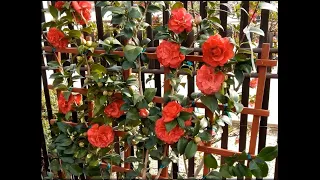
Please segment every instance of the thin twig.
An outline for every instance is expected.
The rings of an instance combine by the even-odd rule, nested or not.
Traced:
[[[142,175],[142,179],[146,179],[147,166],[149,157],[149,151],[148,148],[145,154],[145,158],[144,167]]]

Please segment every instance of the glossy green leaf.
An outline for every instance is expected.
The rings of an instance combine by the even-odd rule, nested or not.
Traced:
[[[215,111],[218,107],[218,103],[216,97],[212,95],[204,95],[206,96],[201,96],[200,98],[203,104],[211,110],[211,112],[215,112]]]
[[[188,143],[188,141],[185,137],[181,137],[178,142],[177,145],[177,149],[180,154],[184,154],[186,147]]]
[[[185,153],[184,153],[187,159],[189,159],[193,157],[194,157],[195,154],[197,150],[197,145],[194,141],[190,141],[187,145],[185,151]]]
[[[257,156],[258,157],[265,161],[271,161],[277,157],[278,155],[278,145],[272,147],[271,146],[263,148],[259,153]]]
[[[204,158],[204,163],[207,167],[216,169],[218,165],[217,161],[213,155],[211,154],[207,154]]]

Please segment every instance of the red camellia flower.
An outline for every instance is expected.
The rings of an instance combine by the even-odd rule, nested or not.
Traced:
[[[76,105],[80,105],[82,97],[81,98],[81,94],[77,94],[77,95],[70,94],[69,98],[70,99],[66,100],[63,94],[63,92],[61,92],[58,99],[58,103],[59,111],[63,113],[64,114],[65,114],[72,110],[73,108],[72,109],[72,104],[75,103]]]
[[[197,71],[196,84],[197,86],[201,92],[207,95],[210,95],[219,91],[223,82],[224,82],[225,75],[220,71],[216,73],[215,73],[213,68],[205,65],[204,65]]]
[[[149,113],[149,111],[148,110],[144,108],[145,109],[140,109],[139,112],[140,117],[144,118],[148,117]]]
[[[185,8],[176,8],[171,11],[171,16],[168,23],[168,28],[175,33],[179,34],[185,30],[187,31],[185,32],[190,32],[192,29],[192,15],[187,12]]]
[[[223,66],[230,59],[234,56],[233,47],[234,49],[233,43],[232,45],[227,37],[223,38],[218,34],[211,36],[204,42],[202,47],[203,53],[203,61],[208,64],[214,67],[221,66]]]
[[[112,127],[111,127],[107,125],[103,125],[99,127],[99,125],[98,124],[94,124],[87,132],[88,140],[90,143],[91,144],[96,147],[102,148],[106,147],[112,143],[114,139],[114,133]]]
[[[125,114],[123,113],[125,112],[120,110],[121,106],[125,103],[123,100],[116,100],[114,101],[105,107],[104,112],[108,117],[117,118],[118,118],[122,115]]]
[[[55,8],[59,10],[60,12],[62,9],[63,4],[64,6],[64,1],[57,1],[55,4]]]
[[[194,109],[193,107],[188,107],[190,108],[182,108],[182,111],[190,113],[192,113]],[[191,122],[192,118],[193,117],[189,117],[191,118],[185,121],[185,126],[191,126],[192,124],[192,120]]]
[[[182,106],[178,103],[174,101],[172,101],[168,103],[167,104],[163,109],[162,112],[162,117],[163,115],[164,122],[168,122],[172,121],[177,117],[178,117],[181,110],[182,110]]]
[[[55,27],[51,27],[48,32],[47,37],[48,42],[54,46],[56,48],[63,48],[67,47],[68,43],[68,39],[66,39],[64,33]]]
[[[183,136],[184,132],[184,130],[180,127],[178,125],[169,132],[166,131],[165,122],[163,117],[156,121],[155,128],[155,132],[157,137],[161,140],[168,144],[172,144],[176,142]]]
[[[170,42],[165,40],[164,39],[158,47],[157,46],[156,52],[158,61],[165,67],[178,68],[183,60],[185,59],[185,57],[180,51],[180,45],[174,42]]]
[[[91,19],[91,10],[92,6],[90,2],[88,1],[82,1],[76,2],[78,1],[72,1],[72,6],[78,14],[79,16],[76,17],[77,24],[78,23],[82,25],[86,24],[86,22],[82,19],[84,18],[87,22],[88,21]],[[81,13],[83,17],[83,18],[81,17]]]
[[[250,85],[248,85],[252,88],[256,88],[258,83],[258,78],[254,78],[250,81]]]

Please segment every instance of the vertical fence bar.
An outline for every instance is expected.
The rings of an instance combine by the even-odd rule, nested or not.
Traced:
[[[239,140],[239,150],[240,152],[245,151],[246,147],[247,131],[247,121],[248,115],[246,114],[241,114],[240,117],[240,121]],[[242,94],[241,103],[242,103],[244,107],[248,107],[249,97],[249,85],[250,79],[249,77],[245,77],[243,82],[242,85]],[[247,42],[248,41],[243,32],[243,30],[248,24],[249,19],[247,13],[241,10],[240,28],[239,41],[240,42],[244,36],[243,41],[243,42]],[[247,1],[242,1],[241,7],[242,6],[248,13],[249,11],[249,2]],[[247,48],[249,47],[247,43],[240,46],[243,48]],[[241,180],[243,179],[243,177],[239,177],[236,179]]]
[[[49,126],[50,128],[50,119],[54,118],[53,117],[52,109],[51,107],[50,96],[48,87],[46,70],[42,70],[41,72],[43,87],[43,89],[45,97],[46,107],[48,120]],[[49,163],[48,153],[46,148],[46,144],[44,135],[44,131],[42,121],[42,119],[40,119],[41,121],[41,144],[42,152],[44,160],[44,168],[46,172],[48,171]],[[44,66],[44,58],[42,54],[43,53],[42,48],[42,44],[41,46],[41,65]],[[45,22],[45,18],[44,13],[43,11],[41,14],[41,23]],[[41,1],[41,9],[43,9],[43,1]],[[41,28],[41,32],[42,34],[42,30]],[[46,41],[45,44],[47,44]],[[41,111],[42,113],[42,108]]]
[[[268,32],[269,14],[269,10],[263,9],[261,11],[261,17],[260,30],[261,28],[264,32],[265,36],[260,36],[259,41],[259,47],[261,48],[263,43],[267,42],[269,33]],[[260,122],[259,133],[258,148],[258,152],[259,152],[266,146],[267,128],[267,123],[268,117],[261,117]],[[263,96],[262,109],[268,109],[269,104],[270,86],[270,78],[267,78],[265,82],[264,92]],[[267,72],[271,72],[271,67],[267,67]],[[262,56],[259,52],[258,58],[262,58],[260,57]],[[269,1],[265,1],[269,3],[271,2]],[[272,46],[272,41],[270,45]]]
[[[225,10],[224,11],[220,11],[219,14],[221,22],[221,26],[222,26],[224,30],[225,31],[221,30],[218,32],[221,33],[221,36],[224,37],[227,35],[227,12],[224,12],[228,10],[226,6],[222,5],[221,4],[222,3],[226,3],[229,1],[220,1],[220,8],[221,10]],[[226,149],[228,149],[228,126],[227,124],[223,127],[223,131],[221,139],[221,148]],[[221,157],[221,164],[225,163],[224,162],[224,157]],[[223,179],[225,179],[224,177]]]

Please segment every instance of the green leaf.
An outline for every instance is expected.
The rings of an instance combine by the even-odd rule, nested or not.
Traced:
[[[136,60],[136,59],[141,52],[142,52],[143,48],[138,46],[128,45],[127,44],[124,48],[124,54],[126,58],[128,61],[132,61]]]
[[[250,32],[258,34],[258,35],[265,36],[265,35],[264,31],[259,28],[250,26],[248,30]]]
[[[80,158],[78,159],[82,158],[87,155],[87,150],[82,148],[82,149],[79,150],[76,158]]]
[[[147,12],[152,13],[162,12],[162,9],[154,5],[149,5],[147,9]]]
[[[177,147],[177,149],[180,154],[184,154],[186,147],[188,143],[188,141],[185,137],[181,137],[178,142]]]
[[[59,171],[60,169],[60,164],[58,160],[59,159],[53,159],[50,163],[50,167],[51,171]]]
[[[250,161],[249,165],[249,169],[250,169],[252,174],[257,178],[267,177],[266,176],[268,175],[268,165],[262,160],[257,157],[258,158],[256,158],[251,161]]]
[[[227,178],[231,178],[232,177],[229,172],[229,166],[225,165],[223,165],[221,166],[219,171],[222,176],[222,177]]]
[[[214,16],[210,17],[208,19],[219,24],[221,24],[221,23],[220,19]]]
[[[127,112],[126,117],[126,119],[131,120],[139,120],[140,116],[139,117],[139,113],[136,108],[132,108]]]
[[[234,105],[237,113],[241,113],[244,107],[241,103],[235,102],[234,101]]]
[[[80,168],[77,164],[73,164],[68,167],[70,168],[68,168],[71,173],[76,176],[80,176],[82,173],[82,168]]]
[[[71,129],[72,127],[69,125],[63,122],[57,122],[57,123],[59,130],[65,133],[67,133],[67,129]]]
[[[144,96],[140,95],[137,91],[133,91],[133,102],[134,104],[132,105],[135,105],[142,100]]]
[[[106,7],[108,11],[111,11],[112,13],[119,14],[125,14],[125,8],[123,7],[107,6],[109,7]]]
[[[164,157],[161,161],[161,166],[164,168],[168,166],[170,164],[171,160],[169,157]]]
[[[203,104],[210,109],[213,114],[215,111],[218,107],[218,103],[216,97],[212,95],[204,95],[206,96],[201,96],[200,98]]]
[[[208,179],[221,180],[222,178],[221,174],[219,173],[221,172],[216,171],[212,171],[206,175],[206,179]]]
[[[65,152],[62,153],[67,154],[73,154],[75,151],[77,147],[78,146],[74,145],[69,148],[63,151]]]
[[[120,164],[121,160],[121,156],[118,154],[112,154],[110,160],[114,163],[118,165]]]
[[[69,33],[69,37],[80,38],[81,36],[81,31],[77,30],[70,30]]]
[[[148,108],[149,107],[147,101],[144,99],[143,99],[137,103],[137,108],[140,109]]]
[[[235,76],[237,80],[239,83],[239,84],[243,84],[242,83],[244,79],[244,75],[242,71],[238,69],[234,69],[236,70],[233,72],[235,72]]]
[[[216,169],[218,165],[217,161],[213,155],[211,154],[207,154],[204,158],[204,163],[207,167]]]
[[[112,15],[112,18],[111,23],[114,24],[121,24],[124,19],[124,15],[120,14],[116,14],[118,15]]]
[[[198,135],[201,139],[203,141],[210,141],[212,139],[212,135],[206,131],[201,132],[203,133],[199,133],[199,135]]]
[[[193,136],[195,136],[199,133],[200,127],[200,121],[197,121],[195,125],[194,131],[193,132]]]
[[[142,40],[141,45],[144,46],[148,44],[148,43],[152,41],[148,38],[146,38]]]
[[[148,102],[146,103],[150,103],[153,99],[157,91],[157,88],[145,88],[144,94],[145,100]]]
[[[236,177],[242,177],[243,176],[240,171],[237,167],[237,164],[236,167],[232,166],[230,167],[233,173]]]
[[[155,136],[150,136],[148,140],[146,140],[145,148],[149,149],[153,148],[157,143],[157,140]]]
[[[139,162],[140,160],[136,157],[132,156],[128,156],[130,157],[125,158],[124,162],[129,162],[130,163],[135,162]]]
[[[240,171],[241,175],[242,176],[251,177],[252,174],[248,167],[247,167],[244,165],[240,163],[237,163],[236,168]]]
[[[222,25],[216,22],[213,22],[213,26],[214,25],[218,27],[224,31],[224,29]]]
[[[97,7],[103,7],[107,5],[108,3],[108,1],[99,1],[94,5]]]
[[[133,28],[125,27],[123,30],[124,37],[127,39],[129,39],[133,37]]]
[[[129,9],[128,17],[133,18],[140,18],[142,15],[139,8],[137,7],[131,7],[130,11]]]
[[[49,6],[49,11],[52,16],[54,19],[58,19],[58,11],[54,6],[50,5]]]
[[[185,149],[185,153],[184,153],[187,159],[189,159],[193,157],[194,157],[195,154],[197,150],[197,145],[194,141],[190,141],[187,145]]]
[[[179,1],[175,3],[171,8],[171,10],[173,10],[177,8],[184,8],[184,4],[181,2]]]
[[[74,163],[74,159],[71,157],[60,157],[61,160],[66,163],[71,163],[69,164]]]
[[[270,10],[273,11],[277,12],[278,11],[276,7],[276,6],[273,5],[273,4],[265,2],[260,2],[259,4],[259,8],[262,9]]]
[[[180,48],[180,52],[185,55],[190,54],[193,50],[193,49],[181,46]]]
[[[241,161],[247,160],[247,154],[244,150],[238,157],[237,159]]]
[[[177,126],[177,121],[175,120],[172,121],[167,123],[165,123],[166,131],[169,132],[174,128]]]
[[[277,157],[278,155],[278,145],[277,145],[273,147],[266,147],[261,150],[257,156],[258,157],[265,161],[271,161]]]
[[[87,33],[90,34],[92,33],[92,28],[90,27],[84,27],[86,28],[82,28],[82,31]]]
[[[194,92],[192,93],[191,94],[191,98],[193,99],[200,98],[203,94],[200,92]]]
[[[178,117],[177,120],[180,127],[185,128],[185,121],[181,118]]]
[[[223,95],[219,92],[217,92],[216,91],[215,96],[222,104],[224,104],[228,102],[227,97]]]
[[[62,140],[59,144],[59,146],[68,146],[72,144],[72,140],[70,138],[66,138]]]
[[[124,61],[122,65],[122,68],[125,70],[127,70],[131,68],[135,68],[135,63],[131,61]]]
[[[139,174],[139,172],[133,171],[133,170],[126,173],[126,178],[124,179],[135,179],[135,176],[136,178]]]
[[[105,67],[99,64],[93,64],[91,67],[91,72],[101,74],[106,74],[106,72],[107,72]]]
[[[170,38],[170,34],[168,33],[164,33],[160,32],[156,34],[154,38],[154,40],[166,39]]]

